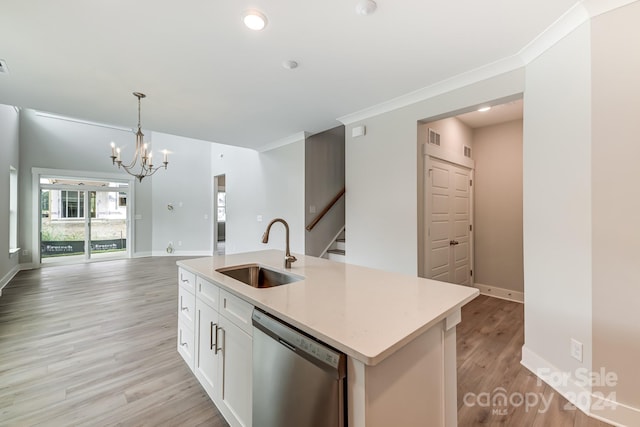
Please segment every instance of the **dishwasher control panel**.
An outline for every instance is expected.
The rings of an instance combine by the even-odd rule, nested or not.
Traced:
[[[258,328],[294,351],[306,353],[309,357],[313,358],[325,364],[337,369],[341,367],[341,360],[345,355],[319,342],[277,319],[259,310],[255,309],[252,318],[254,327]]]

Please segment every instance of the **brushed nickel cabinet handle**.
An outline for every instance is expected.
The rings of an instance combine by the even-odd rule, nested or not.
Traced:
[[[217,330],[217,324],[213,323],[215,322],[210,322],[210,350],[214,349],[213,334],[214,326]],[[217,344],[217,334],[216,336],[216,346]]]
[[[223,350],[222,349],[221,347],[218,347],[218,330],[222,330],[224,334],[224,330],[221,328],[216,324],[215,325],[215,339],[214,350],[214,354],[217,355],[219,351]]]

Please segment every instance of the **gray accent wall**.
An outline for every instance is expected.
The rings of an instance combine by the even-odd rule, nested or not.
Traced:
[[[345,141],[344,126],[339,126],[332,129],[307,137],[305,141],[305,224],[309,224],[320,212],[345,186]],[[344,195],[311,231],[306,231],[305,246],[305,254],[319,257],[345,225],[345,198]]]

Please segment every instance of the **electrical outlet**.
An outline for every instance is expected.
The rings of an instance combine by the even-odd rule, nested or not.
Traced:
[[[29,251],[28,249],[24,249],[22,252],[22,255],[25,256],[29,256]]]
[[[570,352],[571,356],[580,362],[584,361],[583,360],[583,344],[575,339],[571,339],[571,347]]]

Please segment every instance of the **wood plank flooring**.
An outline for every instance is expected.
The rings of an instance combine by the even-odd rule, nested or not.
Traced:
[[[484,296],[480,296],[462,308],[462,321],[457,330],[458,418],[458,426],[481,426],[586,427],[605,427],[607,424],[591,418],[572,406],[561,396],[520,364],[522,346],[524,342],[524,308],[521,304]],[[498,397],[493,406],[491,401],[501,394],[508,399],[505,405]]]
[[[175,257],[122,260],[63,266],[48,266],[38,270],[20,272],[4,289],[0,302],[0,426],[175,426],[182,425],[223,427],[227,424],[176,351],[177,303],[177,273]]]
[[[38,270],[20,272],[4,289],[0,302],[0,426],[200,426],[223,427],[226,423],[176,351],[177,304],[176,257],[156,257],[62,266],[48,266]],[[535,376],[519,364],[523,335],[523,306],[516,303],[480,296],[462,309],[462,322],[458,328],[458,388],[459,426],[531,426],[602,427],[607,425],[591,419],[578,410],[568,411],[562,409],[567,402],[544,384],[538,385]],[[506,393],[541,393],[552,402],[547,411],[540,413],[541,403],[531,408],[509,406],[499,413],[492,413],[491,407],[465,405],[464,398],[468,393],[492,392],[502,386]]]

